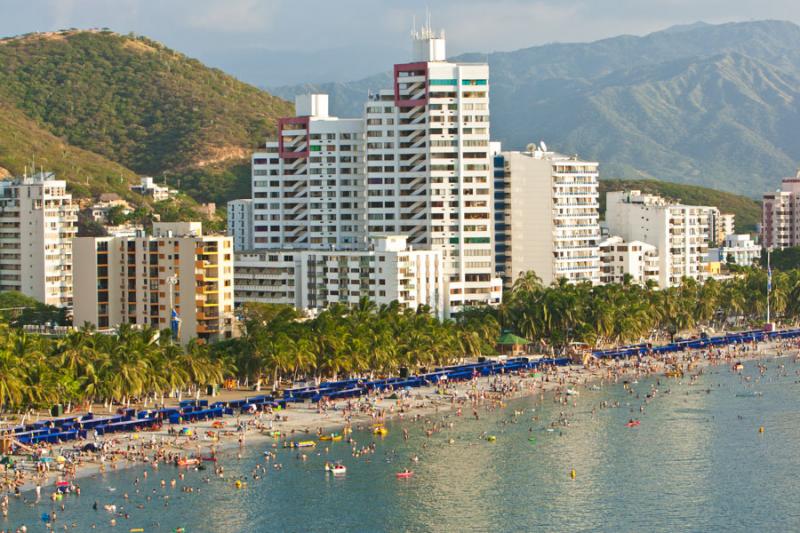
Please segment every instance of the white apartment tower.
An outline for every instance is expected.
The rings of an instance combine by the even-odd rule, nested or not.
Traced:
[[[254,248],[329,249],[351,249],[366,248],[365,221],[366,200],[363,173],[363,119],[343,119],[328,116],[328,95],[310,94],[296,97],[296,116],[278,120],[278,140],[266,143],[266,151],[255,153],[252,158],[253,232]]]
[[[571,283],[588,282],[595,284],[600,283],[600,267],[598,245],[600,237],[599,216],[598,163],[583,161],[546,150],[543,143],[541,147],[531,144],[526,152],[503,152],[494,157],[494,204],[496,263],[496,271],[508,287],[522,274],[533,270],[546,286],[563,278]]]
[[[761,238],[761,243],[764,248],[776,248],[780,249],[788,247],[800,246],[800,170],[795,178],[783,178],[780,190],[763,194]]]
[[[487,64],[454,63],[446,61],[444,35],[425,28],[413,34],[413,62],[394,66],[393,87],[371,95],[365,107],[366,127],[366,163],[368,236],[406,235],[411,247],[440,250],[443,256],[445,281],[447,285],[447,314],[457,312],[466,306],[500,303],[503,283],[494,275],[493,252],[491,161],[489,151],[489,69]]]
[[[439,251],[442,256],[446,316],[471,305],[500,303],[502,282],[494,276],[491,162],[489,152],[488,65],[446,62],[444,37],[426,28],[413,34],[413,62],[394,66],[393,87],[369,96],[363,119],[343,119],[329,116],[327,95],[302,95],[296,99],[296,116],[278,120],[278,140],[267,143],[264,151],[253,155],[253,249],[296,250],[366,251],[375,239],[405,235],[409,250]]]
[[[56,179],[52,173],[41,173],[31,177],[0,182],[0,291],[19,291],[43,303],[60,307],[71,307],[73,296],[72,239],[75,235],[78,209],[70,194],[66,192],[66,181]]]
[[[685,205],[671,202],[657,196],[644,194],[636,190],[611,192],[607,193],[606,221],[610,234],[622,237],[627,242],[640,241],[657,247],[659,259],[659,287],[664,288],[680,285],[683,278],[702,279],[704,275],[702,263],[707,255],[709,240],[709,220],[714,207]]]
[[[234,251],[249,250],[253,248],[253,199],[238,199],[227,202],[227,234],[232,238]]]

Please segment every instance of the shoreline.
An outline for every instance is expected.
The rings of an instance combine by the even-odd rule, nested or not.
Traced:
[[[427,386],[412,390],[407,397],[400,399],[372,396],[332,402],[330,409],[324,410],[311,403],[291,404],[290,408],[276,412],[279,416],[260,414],[225,417],[225,434],[211,426],[212,420],[165,427],[155,432],[123,433],[99,439],[98,443],[111,443],[110,460],[102,461],[101,456],[84,457],[76,466],[74,474],[68,476],[52,471],[40,482],[44,498],[55,491],[55,481],[62,477],[75,484],[93,479],[102,474],[136,467],[153,468],[153,463],[149,458],[156,450],[170,457],[210,454],[267,443],[270,448],[282,449],[285,443],[294,440],[319,440],[319,434],[338,432],[347,427],[362,430],[377,423],[419,420],[442,411],[449,412],[455,409],[470,409],[488,402],[504,405],[509,400],[553,392],[562,402],[569,398],[568,389],[578,390],[599,383],[615,384],[632,374],[635,378],[664,374],[669,368],[664,359],[645,357],[637,365],[618,360],[604,360],[597,366],[570,365],[528,374],[497,374],[445,385],[445,394],[440,394],[438,386]],[[771,340],[743,353],[732,346],[721,350],[723,357],[717,360],[705,357],[707,350],[691,351],[679,354],[680,366],[696,370],[715,364],[797,355],[797,344]],[[169,428],[186,427],[193,429],[193,437],[178,437],[169,434]],[[20,494],[34,490],[38,480],[30,477],[19,486]],[[267,425],[280,432],[279,438],[264,434]],[[126,450],[142,448],[136,459],[128,458]],[[220,440],[213,441],[205,437],[207,431],[216,431]],[[52,453],[74,448],[66,446],[51,446]],[[234,430],[240,422],[246,428],[243,433]],[[159,460],[159,466],[172,466],[168,460]],[[504,387],[499,391],[492,390],[492,382]],[[357,406],[357,410],[347,412],[346,405]],[[153,447],[145,452],[146,445],[151,443]],[[87,439],[79,445],[94,441]]]

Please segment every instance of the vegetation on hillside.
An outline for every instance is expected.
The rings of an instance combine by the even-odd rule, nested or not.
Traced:
[[[605,192],[627,190],[640,190],[646,193],[655,194],[675,201],[679,201],[691,205],[715,206],[719,208],[722,213],[732,213],[736,215],[735,220],[736,231],[740,233],[755,231],[756,224],[760,222],[761,214],[761,208],[760,203],[747,197],[703,187],[661,181],[649,179],[631,180],[601,179],[600,184],[600,204],[601,214],[605,213],[606,203]]]
[[[17,175],[35,154],[37,165],[54,170],[67,179],[77,198],[112,191],[134,201],[127,189],[135,174],[164,177],[171,183],[178,183],[194,200],[215,202],[221,206],[230,199],[248,195],[250,182],[242,170],[251,152],[266,138],[274,134],[277,118],[293,114],[289,103],[143,37],[118,35],[109,31],[62,31],[0,40],[0,110],[13,119],[0,124],[0,166]]]

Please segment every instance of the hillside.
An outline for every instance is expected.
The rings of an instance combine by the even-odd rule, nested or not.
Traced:
[[[0,101],[0,168],[0,177],[11,175],[22,175],[26,168],[30,171],[31,163],[35,160],[36,167],[54,171],[60,177],[69,177],[72,192],[79,197],[95,196],[103,192],[115,192],[127,198],[134,198],[128,187],[128,183],[136,178],[132,171],[97,154],[72,146],[43,128],[18,109]]]
[[[621,36],[590,43],[552,44],[514,51],[463,55],[453,58],[458,61],[488,61],[491,71],[492,136],[510,150],[544,139],[564,152],[601,161],[605,178],[654,179],[714,187],[755,197],[774,188],[782,176],[792,175],[800,159],[800,26],[777,20],[714,25],[698,24],[673,28],[641,37]],[[360,116],[367,91],[391,86],[388,71],[351,83],[311,84],[272,88],[270,92],[286,98],[311,90],[331,93],[331,111],[342,116]]]
[[[107,31],[64,31],[45,34],[32,34],[0,41],[0,105],[21,110],[30,121],[53,138],[63,139],[62,144],[92,152],[118,166],[100,165],[89,171],[70,170],[68,166],[61,173],[76,187],[88,178],[88,188],[94,190],[110,176],[123,173],[119,165],[141,175],[166,175],[173,185],[183,180],[211,189],[221,186],[213,201],[224,201],[226,192],[232,194],[242,179],[241,165],[257,145],[274,132],[277,117],[292,113],[289,103],[143,37],[123,36]],[[31,157],[13,140],[27,134],[28,129],[11,125],[0,130],[0,166],[18,169],[20,161]]]
[[[640,180],[600,180],[600,193],[601,213],[605,213],[605,193],[611,191],[628,190],[632,189],[659,195],[666,198],[692,205],[717,206],[722,213],[732,213],[736,215],[735,221],[736,231],[740,233],[754,232],[756,224],[760,222],[761,212],[760,203],[747,197],[708,188],[654,180],[644,179]]]

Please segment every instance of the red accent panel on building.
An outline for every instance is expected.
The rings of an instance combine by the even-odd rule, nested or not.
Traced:
[[[278,133],[279,157],[286,159],[290,159],[304,157],[308,157],[310,152],[310,138],[309,131],[310,119],[306,116],[302,116],[300,117],[294,117],[280,118],[278,121]],[[284,151],[283,137],[282,132],[286,124],[303,124],[306,131],[306,142],[307,150],[300,152]]]
[[[418,63],[394,64],[394,101],[396,106],[401,107],[410,107],[427,104],[429,87],[428,76],[429,74],[427,62],[416,62]],[[421,99],[412,100],[406,99],[400,99],[399,90],[399,74],[402,72],[416,72],[423,71],[425,79],[426,88],[425,97]]]

